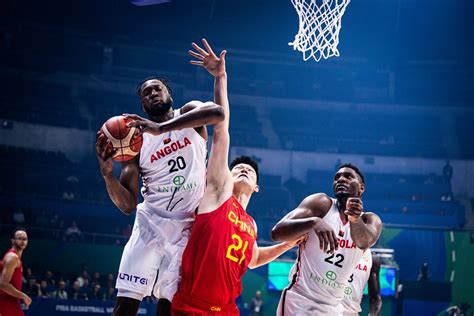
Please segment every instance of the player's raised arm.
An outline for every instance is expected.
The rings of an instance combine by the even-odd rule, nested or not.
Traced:
[[[347,198],[345,215],[346,214],[350,222],[351,230],[351,236],[357,247],[364,250],[370,248],[377,242],[382,230],[382,223],[380,218],[376,214],[368,212],[366,213],[363,212],[363,204],[360,198],[352,197],[348,199]]]
[[[230,141],[229,132],[229,105],[227,87],[227,76],[225,64],[225,60],[226,50],[222,51],[218,57],[204,38],[202,41],[204,48],[192,42],[194,50],[190,50],[189,54],[197,59],[190,62],[191,64],[200,66],[206,69],[215,78],[214,85],[214,102],[222,107],[224,114],[224,120],[215,124],[210,157],[208,165],[207,178],[207,189],[208,193],[217,192],[217,200],[223,192],[225,183],[229,185],[231,191],[232,185],[232,177],[228,165],[229,145]]]
[[[139,177],[138,156],[129,161],[121,162],[122,169],[119,181],[113,173],[113,164],[112,157],[116,150],[110,150],[111,147],[110,140],[104,141],[105,135],[100,134],[96,142],[96,153],[101,173],[105,182],[107,191],[113,203],[125,214],[130,215],[135,209],[138,198],[139,184]]]

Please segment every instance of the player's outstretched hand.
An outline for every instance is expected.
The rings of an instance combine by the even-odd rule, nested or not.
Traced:
[[[308,234],[304,234],[297,239],[293,241],[290,241],[286,242],[286,243],[290,249],[298,245],[301,245],[303,248],[308,238]]]
[[[158,135],[162,134],[162,129],[160,124],[139,116],[140,115],[132,114],[123,114],[124,117],[130,121],[126,124],[131,127],[136,127],[140,130],[139,131],[136,135],[140,135],[146,132],[154,135]]]
[[[338,250],[338,241],[334,231],[331,226],[326,223],[322,218],[316,224],[314,227],[315,232],[319,239],[320,243],[320,249],[325,252],[332,253],[336,250]]]
[[[346,204],[346,210],[343,212],[348,216],[348,220],[352,222],[357,222],[362,214],[363,212],[363,204],[360,198],[351,197],[347,199]]]
[[[191,50],[188,51],[188,54],[199,60],[191,60],[190,62],[191,64],[201,66],[206,69],[209,73],[215,77],[221,76],[226,73],[225,62],[225,56],[227,52],[226,50],[223,50],[218,57],[214,52],[209,44],[206,39],[202,39],[202,42],[205,49],[201,48],[200,46],[193,42],[192,45],[195,51]]]
[[[21,298],[21,300],[22,298],[26,306],[29,306],[30,305],[32,301],[30,297],[27,294],[23,293],[21,294],[23,294]]]
[[[109,175],[113,173],[113,163],[112,158],[118,150],[114,149],[112,145],[110,140],[99,130],[96,137],[96,153],[99,164],[100,170],[102,175],[105,176]]]

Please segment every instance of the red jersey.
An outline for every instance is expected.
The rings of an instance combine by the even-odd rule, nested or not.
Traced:
[[[0,291],[0,315],[5,316],[23,316],[24,314],[20,306],[20,299],[14,297],[8,294],[1,290]],[[20,265],[14,271],[10,282],[17,290],[22,291],[22,274],[23,270],[21,260],[20,261]],[[0,264],[0,274],[3,269],[5,256],[9,253],[14,253],[18,255],[14,249],[10,249],[4,256]]]
[[[208,313],[213,312],[223,312],[227,314],[239,314],[234,300],[241,294],[242,288],[241,280],[252,258],[253,249],[256,239],[256,229],[254,220],[246,212],[240,204],[234,197],[231,197],[213,212],[197,215],[190,238],[183,254],[182,263],[182,276],[180,286],[173,300],[172,308],[174,314],[186,314],[180,306],[187,306],[193,309],[193,315],[198,310]]]

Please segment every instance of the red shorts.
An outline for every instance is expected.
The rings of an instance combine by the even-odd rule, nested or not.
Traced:
[[[6,297],[2,295],[1,297],[0,295],[0,315],[3,316],[24,316],[24,312],[21,309],[19,301],[15,298],[11,297]]]
[[[225,305],[214,305],[189,297],[183,298],[180,294],[176,294],[173,299],[171,308],[171,312],[173,316],[194,316],[217,315],[236,316],[241,315],[237,307],[234,303]]]

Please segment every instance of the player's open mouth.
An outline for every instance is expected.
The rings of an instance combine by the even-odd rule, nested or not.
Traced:
[[[248,179],[250,178],[245,174],[240,174],[239,177],[244,177]]]

